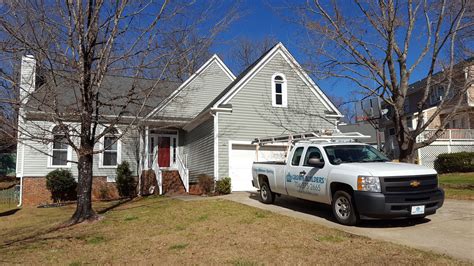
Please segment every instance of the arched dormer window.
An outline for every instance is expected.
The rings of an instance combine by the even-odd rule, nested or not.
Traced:
[[[65,167],[70,167],[70,163],[72,152],[63,129],[59,126],[54,126],[52,130],[52,142],[50,148],[51,156],[49,156],[48,165],[50,167],[56,167],[60,168]]]
[[[114,168],[120,163],[121,159],[120,152],[121,154],[121,144],[119,138],[119,131],[115,128],[110,128],[105,136],[104,136],[102,141],[103,145],[103,151],[101,154],[100,166],[105,168],[109,167]]]
[[[272,80],[272,106],[277,107],[287,107],[287,83],[286,79],[284,75],[279,73],[277,73],[273,75]]]

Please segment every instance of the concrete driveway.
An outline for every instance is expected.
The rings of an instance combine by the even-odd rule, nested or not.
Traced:
[[[449,255],[453,257],[467,260],[474,261],[474,202],[470,201],[450,200],[446,200],[443,207],[434,215],[429,216],[421,221],[416,222],[411,220],[377,220],[363,221],[359,226],[355,227],[344,226],[335,222],[330,207],[325,205],[293,198],[283,196],[276,199],[275,204],[271,205],[267,205],[258,201],[258,196],[257,192],[235,192],[229,195],[222,196],[222,198],[285,215],[314,222],[355,234],[381,240],[388,241],[421,249]]]

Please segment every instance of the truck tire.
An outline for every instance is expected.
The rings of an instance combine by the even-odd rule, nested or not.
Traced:
[[[275,198],[275,194],[271,191],[270,187],[267,182],[263,182],[260,187],[260,200],[261,202],[266,204],[270,204],[274,203]]]
[[[359,216],[357,212],[351,195],[345,191],[336,191],[333,197],[332,204],[332,210],[334,215],[336,219],[340,224],[352,226],[357,224],[359,221]]]

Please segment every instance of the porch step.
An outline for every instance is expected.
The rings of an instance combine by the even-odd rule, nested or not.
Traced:
[[[187,194],[183,183],[177,170],[165,170],[163,171],[162,172],[162,180],[163,194],[168,195],[185,195]]]

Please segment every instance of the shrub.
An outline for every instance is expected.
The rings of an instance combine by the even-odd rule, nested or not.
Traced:
[[[128,162],[125,161],[118,165],[116,172],[117,176],[116,181],[116,186],[120,196],[123,197],[134,197],[135,195],[136,186],[136,182],[132,175]]]
[[[72,174],[69,170],[57,169],[47,174],[46,179],[46,185],[47,189],[51,192],[53,201],[58,202],[68,200],[75,200],[77,196],[76,187],[77,189],[77,183]]]
[[[446,153],[438,155],[438,156],[434,163],[435,169],[440,173],[464,172],[474,172],[474,152],[460,152],[458,153],[449,153],[451,154]]]
[[[203,174],[198,176],[199,184],[204,194],[208,194],[212,192],[214,188],[214,179],[213,177],[208,175]]]
[[[226,177],[221,179],[216,182],[216,192],[220,194],[230,194],[231,192],[231,179],[230,177]]]

